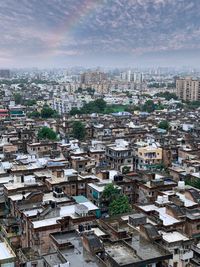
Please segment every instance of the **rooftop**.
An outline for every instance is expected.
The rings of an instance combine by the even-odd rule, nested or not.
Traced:
[[[0,242],[0,264],[1,262],[2,261],[11,259],[10,260],[14,259],[13,260],[14,262],[15,255],[14,253],[11,249],[7,244],[8,243],[2,242]]]
[[[160,231],[160,234],[162,234],[163,241],[164,239],[166,242],[171,243],[183,241],[187,241],[190,239],[188,238],[184,235],[179,232],[175,231],[171,232],[164,232]]]
[[[157,211],[159,214],[159,218],[163,221],[163,225],[166,226],[172,225],[176,223],[179,223],[180,221],[171,216],[166,213],[166,209],[165,207],[161,207],[161,208],[154,205],[155,204],[152,204],[148,205],[150,204],[141,206],[138,207],[146,212],[155,211]]]
[[[142,260],[133,250],[128,248],[125,244],[121,242],[116,242],[118,243],[109,243],[105,244],[105,250],[108,255],[113,258],[116,263],[120,266],[124,266],[130,264],[135,263]]]
[[[96,267],[98,266],[96,262],[91,258],[83,248],[81,238],[75,231],[70,231],[72,232],[67,232],[60,234],[61,233],[52,234],[52,235],[57,242],[62,244],[64,242],[69,242],[75,247],[67,248],[67,247],[59,251],[62,256],[65,260],[70,262],[70,266],[82,267],[85,266],[92,267]]]

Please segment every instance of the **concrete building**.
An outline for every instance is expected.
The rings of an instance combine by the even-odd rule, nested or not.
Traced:
[[[182,267],[189,266],[187,265],[190,259],[192,259],[193,255],[193,251],[191,249],[192,240],[183,234],[177,231],[165,232],[160,231],[160,233],[162,236],[162,244],[166,250],[170,251],[173,255],[173,258],[169,260],[169,266],[173,266]]]
[[[160,166],[162,163],[162,148],[156,143],[146,143],[140,142],[136,144],[136,146],[134,154],[135,169],[145,170],[157,168],[160,168]]]
[[[133,169],[133,154],[128,142],[122,139],[117,139],[114,144],[111,144],[107,146],[106,151],[106,158],[110,164],[111,168],[113,168],[122,172],[124,172],[126,168],[127,169],[130,171],[134,170]]]
[[[186,101],[196,101],[200,100],[200,80],[191,78],[189,77],[190,78],[185,78],[177,79],[176,82],[176,93],[179,99]]]
[[[100,82],[107,80],[107,76],[104,72],[96,71],[94,72],[86,72],[81,75],[81,82],[86,84]]]

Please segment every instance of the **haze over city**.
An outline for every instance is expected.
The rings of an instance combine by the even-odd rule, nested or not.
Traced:
[[[200,0],[194,0],[75,0],[48,0],[34,1],[22,0],[18,1],[14,0],[0,1],[0,67],[63,67],[77,65],[86,66],[106,66],[110,67],[143,66],[177,66],[184,65],[198,67],[200,56]]]

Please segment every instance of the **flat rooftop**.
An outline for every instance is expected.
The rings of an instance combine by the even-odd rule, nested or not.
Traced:
[[[160,233],[162,236],[163,240],[167,242],[167,243],[171,243],[184,241],[188,241],[190,239],[188,238],[184,235],[177,231],[169,232],[164,232],[160,231]]]
[[[48,266],[54,267],[55,266],[60,266],[58,265],[63,264],[63,260],[62,262],[60,258],[57,253],[57,252],[49,254],[43,256],[44,260],[47,262]]]
[[[8,260],[10,259],[14,261],[15,255],[14,253],[9,246],[6,246],[8,245],[4,242],[0,242],[0,261]]]
[[[127,264],[135,263],[142,260],[133,250],[128,248],[126,245],[121,242],[113,243],[114,244],[109,243],[105,244],[105,250],[108,255],[114,259],[116,263],[120,266],[129,265]]]
[[[90,257],[88,253],[84,250],[83,249],[81,238],[76,232],[67,232],[63,234],[62,235],[58,233],[59,234],[53,234],[54,237],[57,241],[62,242],[62,239],[65,243],[67,241],[71,243],[74,247],[75,248],[66,248],[59,250],[59,252],[65,260],[70,262],[70,266],[83,267],[83,266],[92,267],[96,267],[100,266],[95,262],[95,260]]]
[[[127,242],[137,253],[138,257],[142,259],[143,260],[149,260],[161,257],[163,257],[170,254],[170,253],[156,244],[153,243],[142,237],[139,232],[135,231],[133,231],[131,240]]]
[[[65,217],[69,217],[68,216],[74,219],[81,217],[76,213],[75,212],[75,206],[78,204],[72,204],[74,205],[70,205],[62,206],[60,209],[60,215],[56,217],[47,219],[40,220],[34,221],[32,221],[33,227],[34,228],[39,228],[54,225],[58,224],[57,221]],[[80,203],[87,207],[88,211],[88,212],[93,211],[95,211],[99,209],[98,207],[91,202],[89,201],[86,202]]]
[[[159,214],[159,218],[163,221],[163,225],[166,226],[172,225],[176,223],[179,223],[180,221],[171,216],[166,213],[166,208],[164,207],[158,207],[153,204],[146,204],[148,205],[138,206],[138,207],[144,211],[147,212],[153,211],[157,211]]]

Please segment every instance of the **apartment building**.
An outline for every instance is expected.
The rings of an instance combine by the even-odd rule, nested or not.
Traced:
[[[161,168],[160,167],[162,163],[162,148],[156,143],[149,143],[139,142],[135,145],[134,156],[134,160],[135,168],[141,170],[145,170],[157,168]]]
[[[185,78],[177,79],[176,82],[176,93],[179,99],[186,101],[196,101],[200,100],[200,80],[191,78],[189,77],[190,78]]]
[[[126,168],[128,171],[132,171],[133,169],[133,155],[132,150],[128,142],[122,139],[117,139],[114,144],[107,145],[106,150],[106,158],[109,163],[111,167],[122,172],[124,172]]]

